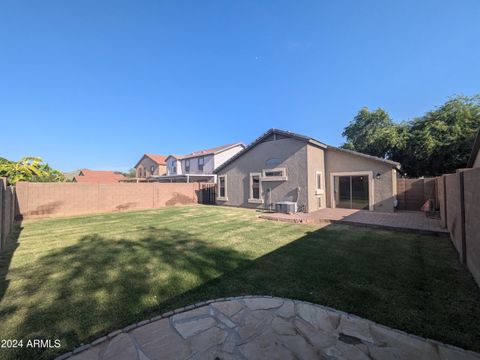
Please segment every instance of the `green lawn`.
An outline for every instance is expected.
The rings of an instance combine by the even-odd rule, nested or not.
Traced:
[[[480,350],[480,292],[469,273],[459,263],[449,239],[339,225],[322,227],[289,224],[259,220],[256,213],[250,210],[199,205],[183,207],[173,207],[152,211],[116,213],[92,216],[32,221],[24,222],[18,236],[0,258],[0,339],[61,339],[62,349],[43,352],[0,350],[1,358],[50,358],[111,331],[178,307],[213,298],[247,294],[265,294],[304,300],[333,307],[409,332],[474,350]]]

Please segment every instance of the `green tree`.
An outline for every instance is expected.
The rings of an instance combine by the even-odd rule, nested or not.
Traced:
[[[403,154],[402,162],[408,175],[413,177],[424,176],[436,176],[446,173],[453,173],[456,169],[466,167],[476,133],[480,127],[480,96],[469,97],[458,96],[449,99],[443,105],[419,118],[412,120],[409,125],[409,134]]]
[[[471,97],[459,96],[450,98],[438,108],[408,122],[400,123],[395,123],[382,108],[371,112],[366,108],[361,109],[355,118],[344,130],[343,135],[347,140],[343,147],[368,154],[400,162],[408,177],[431,176],[437,176],[445,173],[449,173],[466,166],[476,133],[480,127],[480,95]]]
[[[124,173],[120,173],[123,174],[125,177],[130,178],[135,178],[136,176],[136,170],[133,168],[131,168],[128,172]]]
[[[24,157],[17,162],[11,161],[0,157],[0,177],[6,177],[9,184],[13,185],[19,181],[46,182],[56,182],[65,180],[63,173],[57,170],[53,169],[47,164],[43,163],[42,159],[38,157]]]
[[[403,124],[395,124],[387,112],[383,109],[379,108],[374,111],[370,111],[364,106],[344,130],[342,134],[348,141],[342,146],[344,148],[383,158],[391,159],[398,154],[399,149],[403,147],[405,142]]]

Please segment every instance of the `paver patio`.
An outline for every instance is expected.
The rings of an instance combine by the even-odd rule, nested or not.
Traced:
[[[448,236],[448,231],[440,226],[440,220],[428,217],[423,212],[409,211],[399,211],[391,213],[383,212],[375,212],[363,210],[332,208],[326,208],[310,213],[298,213],[292,214],[274,213],[261,215],[260,218],[268,220],[280,221],[298,223],[308,223],[312,224],[321,223],[344,223],[354,225],[359,225],[391,229],[412,231],[429,234]]]
[[[273,297],[249,296],[207,302],[184,308],[128,327],[76,349],[71,353],[63,355],[56,359],[87,360],[115,360],[196,359],[366,359],[387,359],[480,360],[480,354],[472,352],[415,336],[374,323],[359,317],[314,304]]]

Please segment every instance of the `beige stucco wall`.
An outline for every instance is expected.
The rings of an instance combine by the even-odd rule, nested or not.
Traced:
[[[307,145],[308,179],[307,177],[308,187],[308,211],[311,212],[326,207],[325,173],[324,160],[325,153],[324,149],[309,144]],[[323,194],[316,194],[316,179],[317,171],[321,171],[322,175]]]
[[[341,172],[373,171],[374,195],[373,199],[375,211],[394,212],[394,194],[392,176],[392,165],[341,151],[333,148],[328,148],[325,153],[325,159],[327,192],[326,201],[327,207],[332,207],[331,195],[333,190],[330,178],[330,173]],[[378,172],[381,175],[379,180],[375,179]]]
[[[153,175],[165,175],[166,173],[166,165],[159,165],[151,159],[145,156],[140,162],[135,169],[136,171],[136,176],[139,177],[139,170],[141,167],[142,171],[142,178],[143,176],[143,169],[146,169],[146,173],[147,177]],[[154,169],[154,171],[152,175],[151,168],[152,164],[155,168]]]
[[[301,187],[298,201],[299,205],[307,206],[307,146],[305,142],[289,138],[273,141],[268,141],[260,143],[237,159],[218,172],[218,176],[227,175],[227,195],[228,201],[217,201],[218,204],[236,206],[240,206],[254,208],[263,208],[268,205],[267,188],[271,188],[271,202],[296,200],[297,194],[297,187]],[[250,203],[248,201],[250,193],[250,173],[261,173],[263,169],[274,168],[280,168],[282,167],[286,168],[287,177],[287,181],[272,181],[262,182],[262,189],[261,193],[264,200],[264,204]],[[266,166],[265,162],[271,158],[279,159],[280,163],[273,166]]]

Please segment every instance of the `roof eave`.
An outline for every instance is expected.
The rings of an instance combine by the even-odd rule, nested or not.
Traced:
[[[468,168],[472,168],[476,159],[479,155],[480,151],[480,128],[479,131],[477,133],[471,153],[468,160],[467,165]]]

